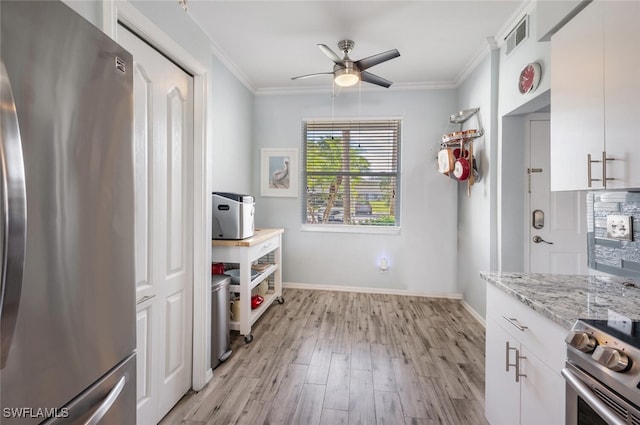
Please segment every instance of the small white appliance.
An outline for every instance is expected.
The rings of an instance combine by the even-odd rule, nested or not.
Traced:
[[[248,238],[254,235],[255,228],[254,219],[255,205],[253,196],[224,192],[213,192],[213,220],[212,224],[213,234],[213,239],[219,239],[238,240]]]

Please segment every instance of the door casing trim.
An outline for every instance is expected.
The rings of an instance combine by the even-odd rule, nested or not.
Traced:
[[[165,33],[129,2],[120,0],[103,0],[103,32],[118,41],[118,23],[121,22],[143,39],[193,76],[194,87],[193,170],[193,271],[192,293],[193,299],[192,389],[200,391],[213,376],[209,360],[210,344],[208,344],[210,331],[210,320],[206,319],[211,313],[208,263],[211,257],[211,242],[206,236],[211,234],[211,221],[206,218],[211,216],[211,203],[207,195],[213,191],[207,174],[208,152],[206,140],[207,120],[207,86],[208,74],[207,69],[185,49]]]

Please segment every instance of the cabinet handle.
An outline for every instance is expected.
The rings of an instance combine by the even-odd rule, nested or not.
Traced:
[[[591,154],[587,154],[588,168],[588,187],[591,188],[594,181],[598,181],[602,182],[602,186],[606,189],[606,182],[608,181],[615,180],[612,178],[608,178],[606,171],[607,161],[613,161],[615,158],[607,158],[606,151],[602,152],[601,160],[592,160]],[[602,179],[596,179],[592,178],[592,163],[602,163]]]
[[[520,382],[520,377],[526,377],[526,374],[521,374],[520,371],[520,364],[521,366],[520,360],[525,359],[526,359],[526,356],[521,356],[519,350],[515,349],[516,353],[515,372],[515,382]]]
[[[598,160],[592,160],[591,154],[588,154],[587,157],[588,165],[587,163],[588,171],[588,187],[591,188],[592,186],[592,182],[597,181],[602,181],[599,179],[593,179],[592,176],[592,163],[599,163],[602,161]]]
[[[504,319],[519,330],[523,332],[527,329],[528,329],[528,327],[520,324],[516,318],[508,318],[505,316],[503,316]]]
[[[602,177],[603,185],[606,190],[607,186],[607,181],[615,180],[612,178],[608,178],[607,175],[607,161],[612,161],[615,159],[613,158],[607,158],[606,153],[606,151],[603,151],[602,154],[602,161],[601,161],[603,165],[602,168]]]
[[[514,347],[510,347],[509,341],[506,341],[505,355],[505,372],[509,372],[510,365],[511,366],[517,366],[518,361],[516,357],[516,363],[510,363],[510,355],[509,355],[511,350],[515,350],[517,356],[518,350]]]

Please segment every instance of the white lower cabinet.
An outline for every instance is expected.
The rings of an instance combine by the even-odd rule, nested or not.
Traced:
[[[515,381],[515,369],[507,366],[507,362],[511,363],[511,359],[515,360],[515,351],[508,352],[507,344],[511,347],[519,350],[520,344],[492,320],[487,320],[486,326],[485,405],[485,415],[491,425],[515,425],[520,423],[520,383]]]
[[[560,373],[564,360],[566,330],[493,286],[488,284],[487,292],[485,407],[485,415],[491,425],[529,425],[538,424],[560,425],[564,423],[565,415],[565,385]]]
[[[521,352],[523,357],[521,371],[525,376],[521,377],[520,398],[520,425],[526,425],[555,424],[560,425],[565,423],[565,383],[563,378],[559,375],[559,371],[552,370],[524,347]]]

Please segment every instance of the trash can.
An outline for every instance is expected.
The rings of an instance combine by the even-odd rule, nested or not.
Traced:
[[[230,349],[230,332],[229,327],[230,313],[229,309],[230,303],[229,285],[231,281],[230,277],[223,275],[211,275],[211,365],[212,369],[216,367],[230,356],[232,352]]]

